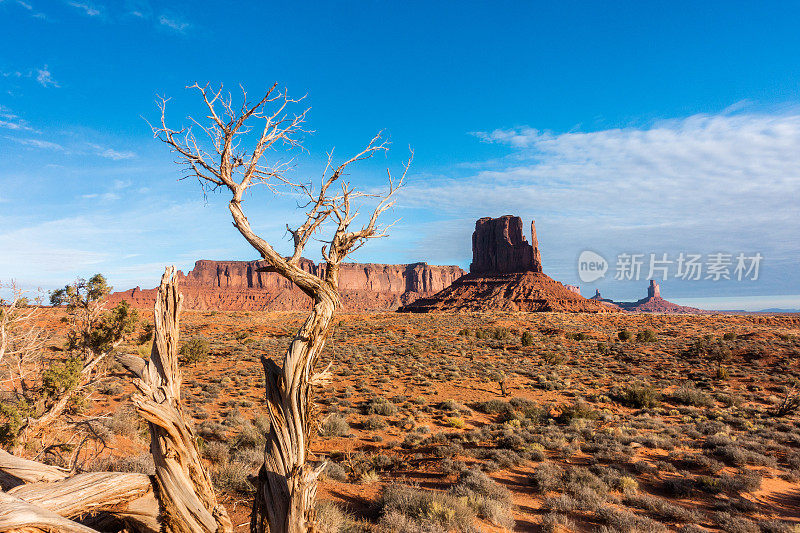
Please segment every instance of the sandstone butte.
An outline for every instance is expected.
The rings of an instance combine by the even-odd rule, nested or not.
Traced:
[[[687,314],[710,314],[714,312],[691,307],[683,306],[670,302],[661,297],[660,287],[655,280],[650,280],[647,297],[634,302],[618,302],[602,298],[598,289],[591,299],[613,308],[621,309],[629,312],[648,313]]]
[[[400,308],[399,312],[468,311],[487,311],[492,310],[525,311],[590,312],[595,313],[614,312],[619,310],[581,296],[576,287],[563,285],[543,273],[541,256],[534,222],[531,223],[531,242],[528,243],[523,233],[523,223],[520,217],[508,215],[498,218],[482,218],[478,220],[472,237],[473,257],[469,274],[455,280],[453,284],[432,296],[421,298]]]
[[[267,266],[266,261],[224,261],[198,260],[193,269],[184,275],[180,270],[177,275],[179,290],[184,294],[184,308],[198,310],[251,310],[284,311],[305,310],[311,308],[311,300],[295,285],[274,272],[263,271]],[[435,294],[463,275],[464,271],[459,266],[439,266],[417,263],[402,265],[343,263],[340,269],[339,279],[342,302],[344,311],[393,310],[418,298]],[[114,293],[108,298],[111,306],[123,300],[138,308],[151,308],[155,301],[156,289],[135,289]],[[325,265],[301,258],[302,269],[319,275],[323,274]]]

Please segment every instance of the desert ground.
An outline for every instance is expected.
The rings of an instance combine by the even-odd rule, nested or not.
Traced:
[[[329,383],[317,385],[312,450],[316,460],[328,460],[318,496],[318,518],[323,531],[685,531],[772,532],[797,531],[800,526],[800,413],[779,409],[800,375],[800,316],[680,315],[556,313],[431,314],[363,313],[338,315],[321,364],[331,364]],[[183,408],[191,417],[216,485],[238,531],[247,531],[253,487],[248,480],[262,462],[263,433],[269,424],[264,408],[262,356],[279,359],[305,316],[301,313],[184,311],[181,321],[181,342],[206,338],[209,353],[183,366]],[[71,413],[90,418],[93,436],[83,447],[80,469],[152,472],[147,429],[131,407],[132,380],[119,365],[110,364],[106,375]],[[64,463],[75,445],[68,434],[52,434],[47,442],[29,443],[23,454],[52,464]],[[40,318],[53,335],[48,343],[56,359],[65,333],[61,309],[44,309]],[[134,336],[118,349],[129,354],[148,355],[150,342]]]

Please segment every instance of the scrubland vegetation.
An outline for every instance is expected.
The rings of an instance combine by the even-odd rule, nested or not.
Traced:
[[[798,321],[792,317],[543,314],[491,315],[340,315],[320,364],[335,361],[330,385],[318,387],[311,449],[316,459],[328,459],[319,491],[318,522],[323,531],[699,531],[768,532],[795,531],[800,517],[800,421],[795,383],[800,379]],[[303,318],[301,314],[185,312],[182,326],[183,402],[195,428],[215,485],[234,522],[244,532],[254,488],[250,481],[263,461],[264,435],[270,424],[264,413],[262,356],[279,357]],[[71,416],[83,415],[98,446],[85,446],[79,462],[85,470],[152,471],[146,426],[130,406],[131,384],[125,373],[110,360],[106,374],[84,392],[82,405],[70,407]],[[69,342],[63,310],[44,310],[39,320],[53,350]],[[28,456],[63,466],[75,458],[62,447],[43,448],[38,440],[24,448]],[[141,355],[149,345],[145,318],[116,350]],[[59,441],[58,428],[47,439]],[[67,365],[68,358],[49,366]]]

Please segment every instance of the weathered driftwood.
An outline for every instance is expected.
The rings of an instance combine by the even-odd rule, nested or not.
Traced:
[[[151,358],[139,372],[140,377],[134,380],[138,392],[132,398],[137,410],[150,424],[151,448],[156,470],[157,497],[161,505],[161,520],[164,531],[186,533],[222,533],[232,531],[232,525],[224,507],[217,502],[210,476],[202,464],[192,427],[187,424],[182,411],[180,391],[181,377],[178,360],[179,319],[183,297],[177,291],[174,278],[176,267],[168,267],[163,275],[155,306],[155,331]]]
[[[24,483],[31,483],[43,481],[48,482],[62,480],[70,474],[68,470],[26,459],[18,457],[0,449],[0,483],[5,490]]]
[[[7,533],[29,533],[44,532],[49,533],[53,532],[64,533],[98,533],[94,530],[70,520],[42,507],[30,503],[10,494],[0,492],[0,531]]]
[[[76,475],[61,481],[32,483],[14,488],[7,493],[21,499],[30,504],[44,508],[66,518],[76,518],[89,514],[108,513],[128,523],[138,531],[145,532],[157,532],[161,530],[158,523],[159,507],[153,493],[151,479],[147,474],[107,472],[93,472]]]

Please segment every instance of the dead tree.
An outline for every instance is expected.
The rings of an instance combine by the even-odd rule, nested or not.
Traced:
[[[143,533],[156,533],[162,530],[158,522],[159,506],[154,496],[149,475],[133,473],[96,472],[73,475],[63,469],[24,459],[2,452],[0,456],[0,484],[6,492],[0,492],[0,531],[35,531],[94,532],[95,530],[73,521],[92,514],[110,516],[129,524],[134,530]]]
[[[157,495],[161,506],[164,531],[172,533],[224,533],[232,531],[232,525],[224,507],[217,502],[210,476],[202,463],[191,425],[187,423],[182,410],[180,386],[181,374],[178,361],[179,318],[183,299],[175,285],[175,267],[168,267],[163,275],[156,300],[154,317],[155,331],[151,357],[146,363],[134,357],[122,360],[123,364],[138,376],[134,382],[138,392],[131,398],[137,410],[149,423],[151,438],[151,450],[156,470]],[[133,368],[137,359],[139,368]]]
[[[178,362],[179,321],[182,299],[175,286],[175,267],[168,267],[162,278],[154,310],[154,340],[150,359],[146,361],[136,356],[118,355],[118,360],[136,376],[134,383],[139,391],[132,398],[139,413],[148,421],[151,434],[151,449],[156,469],[153,481],[146,474],[103,472],[95,472],[72,475],[70,471],[17,457],[0,450],[0,483],[7,492],[0,494],[0,531],[40,531],[89,532],[93,530],[72,520],[89,515],[110,516],[123,521],[135,531],[145,533],[228,533],[233,529],[224,507],[217,502],[209,474],[202,464],[195,435],[184,417],[181,402],[181,375]]]
[[[266,374],[266,396],[271,427],[267,437],[265,460],[259,472],[256,494],[251,517],[251,532],[258,533],[304,532],[313,529],[317,479],[324,465],[309,461],[310,411],[312,385],[324,379],[326,373],[317,371],[316,364],[326,341],[334,312],[339,307],[338,275],[341,262],[369,239],[385,236],[390,225],[379,225],[379,216],[394,204],[393,195],[403,181],[411,161],[406,162],[400,179],[394,179],[388,171],[389,187],[387,194],[369,195],[354,190],[342,177],[349,165],[388,149],[388,144],[379,134],[358,154],[335,167],[331,152],[318,189],[311,183],[294,183],[285,177],[286,163],[269,163],[264,156],[269,149],[298,147],[307,110],[297,114],[289,114],[288,107],[297,102],[273,85],[259,101],[249,103],[245,92],[240,105],[234,106],[231,94],[196,84],[190,87],[198,91],[204,102],[207,114],[204,120],[189,119],[193,126],[203,131],[199,141],[190,126],[179,130],[168,128],[165,118],[166,99],[160,100],[161,122],[153,128],[154,135],[169,146],[176,155],[177,162],[186,166],[187,176],[197,178],[205,190],[223,190],[232,194],[228,205],[235,227],[269,265],[269,269],[291,281],[313,300],[313,308],[284,355],[282,367],[267,358],[261,358]],[[283,186],[304,199],[305,220],[296,229],[288,228],[293,238],[293,253],[285,257],[253,231],[242,207],[244,193],[259,183],[274,191]],[[326,268],[320,277],[304,270],[298,265],[306,245],[327,222],[333,229],[321,250]],[[358,229],[350,229],[357,215],[356,200],[371,196],[377,204],[366,222]],[[248,140],[254,141],[247,149]]]
[[[0,363],[4,362],[5,356],[15,356],[19,360],[26,360],[33,354],[39,352],[43,347],[47,338],[43,329],[33,323],[39,311],[38,306],[29,306],[23,291],[17,287],[13,281],[5,287],[11,291],[11,295],[8,300],[0,298]],[[0,290],[5,286],[0,282]]]

